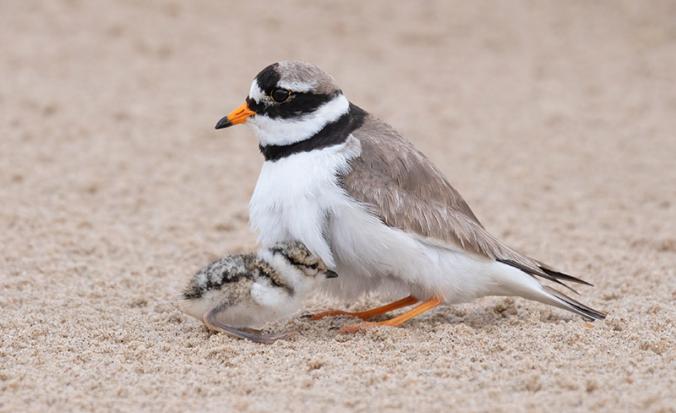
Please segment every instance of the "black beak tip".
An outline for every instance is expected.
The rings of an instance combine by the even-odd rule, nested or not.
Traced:
[[[326,273],[326,278],[337,278],[338,276],[339,275],[335,272],[331,270],[327,270]]]
[[[229,120],[227,116],[225,116],[216,123],[215,129],[221,129],[226,128],[230,126],[232,126],[232,124]]]

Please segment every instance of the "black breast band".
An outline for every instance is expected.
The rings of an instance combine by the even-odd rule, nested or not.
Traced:
[[[356,129],[363,124],[366,112],[355,105],[350,104],[348,112],[333,122],[327,124],[318,132],[309,138],[289,145],[274,145],[258,146],[266,161],[275,161],[302,152],[306,152],[340,144],[346,141],[348,136]]]

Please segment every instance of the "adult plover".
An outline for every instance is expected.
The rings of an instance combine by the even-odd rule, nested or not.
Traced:
[[[287,317],[300,309],[303,299],[326,278],[335,278],[336,274],[326,268],[323,262],[300,243],[296,242],[287,242],[277,244],[270,248],[260,250],[257,254],[233,255],[215,261],[200,270],[192,277],[184,291],[179,306],[184,312],[204,322],[209,328],[260,343],[272,343],[286,334],[268,335],[252,328],[261,326],[266,323]]]
[[[564,282],[590,283],[558,271],[505,245],[486,230],[461,196],[429,160],[390,126],[348,101],[332,77],[314,65],[295,61],[282,61],[266,67],[253,80],[246,102],[218,122],[217,129],[245,122],[253,128],[265,160],[250,205],[250,221],[263,247],[290,239],[300,240],[341,277],[325,287],[331,292],[346,298],[377,289],[401,291],[409,297],[377,309],[351,314],[363,319],[422,301],[418,306],[395,318],[377,323],[362,323],[343,329],[354,331],[366,326],[381,325],[396,326],[443,303],[458,303],[489,295],[514,295],[548,304],[576,313],[589,320],[602,319],[605,315],[538,281],[544,279],[568,287]],[[338,313],[334,311],[320,314],[315,318]]]

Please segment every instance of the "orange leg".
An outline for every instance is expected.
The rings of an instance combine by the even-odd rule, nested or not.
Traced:
[[[342,333],[353,333],[368,328],[380,326],[389,326],[396,327],[400,326],[405,322],[436,307],[442,303],[441,299],[437,297],[434,297],[422,303],[416,307],[398,316],[388,320],[377,322],[363,322],[342,327],[340,331]]]
[[[351,312],[339,310],[329,310],[310,315],[309,318],[313,320],[319,320],[326,317],[331,317],[342,316],[358,318],[363,320],[367,320],[375,316],[382,314],[404,307],[412,305],[418,302],[418,300],[412,296],[409,296],[399,300],[380,307],[358,312]]]

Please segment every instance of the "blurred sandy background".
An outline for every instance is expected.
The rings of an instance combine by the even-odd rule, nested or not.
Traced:
[[[674,411],[676,382],[676,21],[676,1],[466,2],[282,2],[36,1],[2,0],[0,12],[0,411],[398,411]],[[265,65],[285,57],[315,62],[334,75],[352,101],[389,121],[428,155],[460,190],[488,229],[515,247],[593,282],[596,288],[583,288],[583,301],[611,313],[606,321],[592,324],[533,302],[491,299],[437,311],[400,329],[383,329],[350,337],[336,334],[345,319],[313,323],[299,319],[277,327],[300,330],[299,337],[267,347],[210,333],[174,308],[176,294],[196,268],[227,252],[252,249],[256,242],[247,227],[247,203],[262,162],[252,133],[244,127],[215,132],[213,124],[245,98],[252,77]],[[324,308],[328,302],[316,299],[308,308]],[[378,303],[370,298],[351,308]]]

